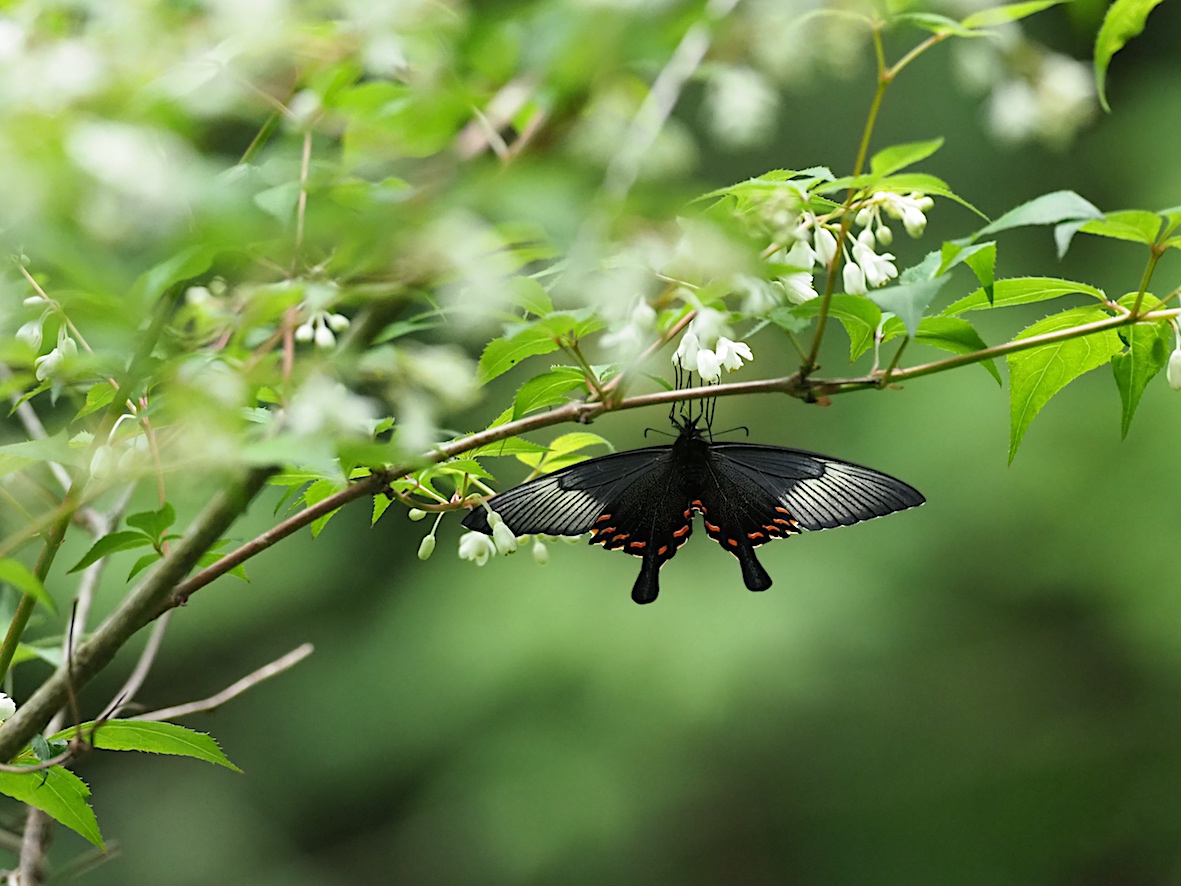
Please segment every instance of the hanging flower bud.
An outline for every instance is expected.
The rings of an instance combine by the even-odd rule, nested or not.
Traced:
[[[852,295],[864,295],[867,291],[864,274],[861,268],[857,263],[849,261],[844,266],[842,274],[845,292]]]
[[[497,551],[502,554],[509,554],[514,553],[517,549],[517,539],[515,535],[507,525],[500,521],[493,528],[492,537]]]
[[[26,344],[33,350],[39,352],[43,339],[42,320],[39,319],[34,321],[30,321],[22,325],[14,335],[20,341]]]
[[[1169,385],[1175,390],[1181,390],[1181,346],[1171,353],[1167,366],[1166,375]]]
[[[417,555],[419,559],[424,561],[430,558],[434,551],[436,546],[436,539],[434,534],[429,534],[422,539]]]
[[[411,508],[408,512],[409,519],[416,522],[424,519],[427,515],[426,511],[416,508]]]
[[[549,558],[548,549],[540,537],[535,539],[532,548],[532,556],[539,565],[547,565]]]
[[[4,722],[12,716],[16,710],[16,706],[14,701],[4,693],[0,692],[0,723]]]
[[[828,228],[821,226],[816,229],[814,237],[814,250],[819,261],[825,266],[830,265],[837,251],[838,246],[836,238]]]

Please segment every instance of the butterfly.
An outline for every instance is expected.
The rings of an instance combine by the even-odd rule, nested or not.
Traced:
[[[773,581],[755,555],[755,548],[773,539],[856,523],[920,505],[926,500],[915,488],[885,473],[828,456],[779,446],[713,441],[707,425],[703,433],[699,418],[672,419],[679,433],[673,444],[631,450],[590,459],[525,483],[489,499],[484,507],[476,507],[461,521],[465,528],[491,535],[487,508],[498,514],[513,533],[576,536],[591,532],[590,542],[643,559],[631,596],[639,604],[654,602],[659,592],[659,570],[691,536],[695,514],[701,514],[707,535],[738,559],[747,589],[763,592]]]

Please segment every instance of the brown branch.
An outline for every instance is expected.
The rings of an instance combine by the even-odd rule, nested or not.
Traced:
[[[130,718],[137,720],[159,721],[172,720],[194,713],[212,711],[262,682],[288,670],[312,654],[314,650],[312,643],[305,643],[287,654],[240,679],[222,691],[203,700],[161,709]]]

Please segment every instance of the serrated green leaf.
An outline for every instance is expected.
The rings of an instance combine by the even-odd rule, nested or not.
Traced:
[[[1054,278],[1027,277],[996,280],[994,286],[994,296],[991,305],[983,288],[955,302],[940,312],[944,316],[954,316],[971,311],[994,307],[1002,307],[1034,303],[1071,294],[1085,294],[1101,300],[1104,296],[1103,291],[1084,283]]]
[[[2,558],[0,562],[0,581],[10,585],[22,593],[30,596],[47,607],[52,612],[56,613],[55,603],[35,574],[19,561],[11,558]]]
[[[94,731],[93,740],[94,747],[101,750],[130,751],[190,757],[225,767],[237,772],[242,772],[225,755],[212,737],[173,723],[131,719],[105,721]],[[76,727],[71,727],[49,737],[49,739],[69,739],[76,731]],[[95,723],[91,722],[82,724],[83,733],[88,736]]]
[[[1152,324],[1134,324],[1120,331],[1121,340],[1128,344],[1125,353],[1116,354],[1112,359],[1113,372],[1121,400],[1121,436],[1126,437],[1134,414],[1146,386],[1168,362],[1170,352],[1171,328],[1166,319]],[[1130,309],[1137,298],[1137,293],[1131,293],[1120,299],[1120,303]],[[1146,294],[1144,298],[1143,307],[1149,310],[1159,304],[1159,300]]]
[[[524,453],[517,455],[518,460],[535,469],[550,472],[566,467],[584,460],[588,457],[581,451],[594,446],[604,446],[613,452],[613,446],[605,439],[595,434],[587,432],[574,432],[559,436],[550,444],[548,452],[541,454],[528,454]]]
[[[203,569],[208,567],[219,561],[224,555],[220,550],[227,541],[223,539],[218,542],[215,548],[203,554],[198,558],[197,565],[197,569]],[[238,578],[249,583],[249,579],[244,564],[238,564],[229,570],[227,574]]]
[[[376,523],[392,503],[392,499],[386,495],[377,494],[373,496],[373,506],[371,520],[371,526],[376,524]]]
[[[75,416],[75,420],[90,414],[110,404],[115,394],[115,388],[109,382],[104,380],[91,386],[87,392],[84,405]]]
[[[1148,15],[1162,0],[1116,0],[1108,8],[1096,38],[1094,53],[1095,78],[1100,102],[1104,110],[1110,112],[1105,91],[1106,73],[1112,58],[1127,42],[1142,32]]]
[[[159,510],[136,513],[128,516],[125,521],[129,526],[142,532],[158,542],[175,521],[175,512],[173,507],[170,503],[166,502]]]
[[[120,551],[129,550],[153,545],[153,540],[144,533],[134,530],[124,530],[111,533],[97,540],[83,557],[68,572],[72,573],[84,569],[101,558]]]
[[[477,376],[480,383],[486,383],[502,374],[527,357],[550,353],[559,349],[558,338],[546,329],[531,326],[510,337],[494,339],[485,348],[479,362]]]
[[[579,387],[585,387],[586,379],[583,371],[577,367],[557,366],[547,373],[535,377],[521,386],[514,398],[513,421],[534,410],[567,401],[566,394]]]
[[[793,308],[785,305],[773,309],[767,316],[771,323],[784,330],[791,333],[799,333],[809,328],[812,321],[812,317],[802,317],[795,313]]]
[[[974,240],[1002,231],[1018,227],[1036,225],[1051,225],[1070,220],[1103,218],[1103,213],[1091,203],[1072,191],[1058,191],[1043,195],[1018,206],[1004,214],[998,219],[976,232]]]
[[[545,317],[553,313],[554,307],[548,292],[541,285],[538,281],[529,277],[518,276],[511,279],[508,294],[509,300],[519,307],[539,317]]]
[[[881,321],[881,309],[866,297],[838,294],[831,297],[829,314],[840,322],[845,329],[850,340],[850,362],[854,361],[872,345],[877,328]],[[811,318],[818,315],[822,300],[817,297],[793,309],[797,316]]]
[[[1053,396],[1075,378],[1108,362],[1123,349],[1120,338],[1113,329],[1089,335],[1050,343],[1008,355],[1011,395],[1011,433],[1009,459],[1011,463],[1025,433],[1033,419]],[[1046,317],[1021,332],[1015,341],[1107,319],[1111,316],[1098,307],[1084,306]]]
[[[24,774],[0,772],[0,792],[40,810],[64,826],[74,831],[101,849],[105,849],[95,816],[86,799],[90,793],[89,789],[79,777],[59,765],[48,769]]]
[[[319,503],[334,494],[343,490],[348,485],[340,481],[320,479],[310,485],[301,497],[306,506],[312,506]],[[313,538],[317,537],[332,517],[339,512],[339,507],[319,517],[311,523],[311,530]]]
[[[915,337],[925,310],[948,280],[948,275],[931,279],[918,281],[869,291],[867,295],[880,309],[896,314],[906,327],[907,333],[911,338]]]
[[[945,141],[941,138],[904,144],[888,147],[876,153],[870,160],[870,172],[873,177],[882,178],[927,158],[940,149]]]
[[[1102,219],[1088,221],[1080,227],[1081,232],[1109,238],[1131,241],[1150,245],[1154,243],[1161,229],[1162,217],[1154,213],[1141,210],[1129,210],[1109,213]]]
[[[1058,4],[1065,0],[1026,0],[1026,2],[1020,2],[981,10],[966,17],[962,22],[963,26],[970,29],[986,28],[1017,21]]]
[[[967,321],[958,318],[936,316],[923,318],[914,341],[956,354],[975,353],[988,347],[973,326]],[[904,324],[899,318],[893,317],[883,325],[882,341],[887,341],[906,332]],[[1001,385],[1002,379],[993,359],[987,359],[978,364]]]

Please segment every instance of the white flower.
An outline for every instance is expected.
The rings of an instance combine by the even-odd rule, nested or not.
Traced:
[[[721,359],[722,365],[729,371],[734,371],[742,367],[744,359],[748,361],[753,360],[753,355],[748,345],[743,342],[736,342],[721,336],[717,344],[717,356]]]
[[[872,249],[873,237],[872,233],[868,228],[862,232],[852,250],[854,261],[860,266],[867,284],[871,287],[878,288],[890,279],[898,276],[897,268],[893,263],[894,256],[890,253],[876,254]]]
[[[33,350],[39,352],[43,339],[42,319],[38,319],[24,324],[15,332],[15,337],[20,341],[25,343]]]
[[[494,527],[492,536],[494,544],[498,552],[502,554],[509,554],[514,553],[517,549],[518,543],[515,535],[507,525],[500,523]]]
[[[715,341],[717,337],[727,331],[726,327],[727,315],[713,308],[699,307],[690,325],[688,330],[696,335],[700,347]]]
[[[10,718],[16,711],[16,705],[14,701],[4,693],[0,692],[0,722],[3,722]]]
[[[847,261],[843,268],[843,278],[845,293],[852,295],[864,295],[867,291],[865,277],[863,272],[860,266],[854,262]]]
[[[35,375],[38,381],[43,381],[57,374],[65,360],[64,356],[61,352],[60,348],[55,347],[47,354],[38,358],[34,361],[35,371]]]
[[[829,229],[823,226],[817,226],[814,236],[814,249],[816,256],[821,264],[826,267],[830,265],[838,249],[838,244],[835,236]]]
[[[295,329],[294,339],[299,342],[314,342],[317,347],[324,349],[334,346],[336,342],[334,332],[339,332],[348,328],[350,322],[348,318],[340,314],[330,313],[325,310],[317,310],[312,313],[305,322]]]
[[[549,558],[548,549],[540,537],[536,538],[532,547],[532,554],[536,562],[540,565],[547,565]]]
[[[491,556],[497,553],[496,546],[491,537],[479,532],[470,531],[465,533],[460,537],[458,547],[458,554],[460,558],[474,561],[479,566],[485,565]]]
[[[818,296],[813,284],[814,276],[809,270],[800,270],[782,276],[778,278],[789,301],[795,304],[801,304]],[[817,257],[807,243],[799,240],[791,249],[781,256],[782,263],[796,268],[807,269],[812,267]]]
[[[323,375],[313,375],[306,380],[296,392],[287,410],[287,418],[292,429],[299,434],[308,435],[325,432],[358,436],[369,436],[369,428],[378,415],[374,402],[351,392],[342,383]]]
[[[26,307],[38,307],[49,304],[48,300],[44,297],[39,295],[35,295],[24,298],[23,303]]]
[[[1166,376],[1169,384],[1174,390],[1181,390],[1181,346],[1174,350],[1170,356],[1167,366]]]
[[[697,355],[700,348],[697,336],[691,331],[687,331],[683,336],[672,359],[673,363],[689,371],[695,371]]]
[[[419,548],[417,556],[421,560],[425,561],[431,556],[435,549],[436,543],[436,537],[431,533],[423,538]]]
[[[715,382],[719,380],[721,375],[722,359],[715,351],[703,348],[698,351],[696,357],[698,373],[704,381]]]
[[[890,228],[883,224],[880,224],[876,230],[876,236],[877,242],[884,246],[889,246],[893,240],[893,234]]]
[[[336,343],[335,335],[325,322],[321,320],[316,327],[314,335],[314,342],[317,347],[324,349],[332,347]]]

